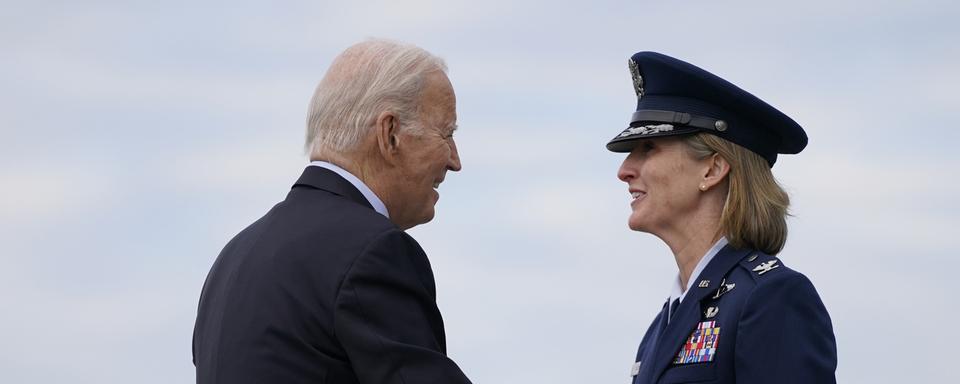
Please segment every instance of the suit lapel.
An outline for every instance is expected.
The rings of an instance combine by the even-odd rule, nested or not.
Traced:
[[[318,189],[326,191],[345,198],[372,209],[373,208],[369,201],[365,198],[361,192],[348,181],[331,170],[316,166],[307,166],[298,180],[293,186],[293,190],[305,187]]]
[[[654,355],[652,376],[648,382],[654,383],[670,365],[683,344],[690,335],[701,318],[700,309],[700,301],[711,294],[715,293],[720,284],[722,279],[735,265],[749,253],[749,249],[739,250],[727,245],[708,264],[687,293],[676,313],[669,323],[665,332],[659,340]],[[709,285],[705,288],[699,288],[700,281],[709,280]]]

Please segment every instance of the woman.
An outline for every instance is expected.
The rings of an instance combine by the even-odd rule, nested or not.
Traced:
[[[796,122],[761,100],[726,81],[688,63],[654,52],[639,52],[628,61],[639,101],[630,126],[606,145],[610,151],[629,153],[619,170],[618,178],[626,183],[632,196],[629,228],[658,236],[673,252],[679,271],[670,297],[642,339],[632,371],[633,383],[835,383],[836,349],[830,318],[810,280],[775,258],[785,244],[788,197],[770,173],[778,153],[797,154],[807,145],[807,135]]]

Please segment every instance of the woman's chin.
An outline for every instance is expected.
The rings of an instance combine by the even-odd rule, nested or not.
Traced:
[[[631,230],[641,232],[647,232],[646,227],[642,221],[637,219],[633,216],[631,216],[628,220],[628,226]]]

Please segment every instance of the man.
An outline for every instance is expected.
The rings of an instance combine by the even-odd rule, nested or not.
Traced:
[[[202,290],[194,334],[193,352],[198,384],[282,383],[470,383],[461,370],[446,355],[442,319],[435,302],[435,284],[428,259],[416,241],[403,231],[433,219],[438,187],[448,171],[460,171],[461,165],[452,135],[456,127],[455,97],[443,61],[417,47],[376,39],[351,46],[334,61],[315,91],[309,110],[306,146],[312,161],[285,199],[228,243],[213,266]]]

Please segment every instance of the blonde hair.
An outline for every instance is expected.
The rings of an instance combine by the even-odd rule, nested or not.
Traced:
[[[782,250],[787,238],[786,216],[788,215],[789,197],[773,176],[769,163],[759,155],[738,145],[708,133],[700,133],[686,136],[683,141],[696,159],[701,159],[717,154],[726,160],[730,166],[727,195],[721,216],[720,230],[732,246],[739,248],[753,248],[774,256]]]

